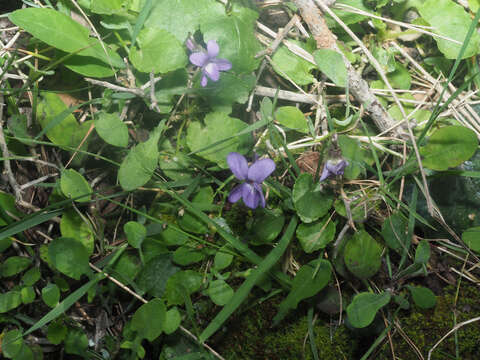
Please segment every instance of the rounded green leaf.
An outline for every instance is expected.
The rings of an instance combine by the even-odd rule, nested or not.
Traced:
[[[406,287],[408,288],[412,296],[414,303],[419,307],[423,309],[428,309],[434,307],[436,304],[436,297],[434,293],[429,289],[424,287],[418,286],[420,287],[408,285]]]
[[[304,223],[300,224],[296,231],[296,235],[303,249],[306,253],[310,253],[326,247],[326,245],[334,239],[335,235],[335,231],[336,227],[334,221],[329,221],[329,217],[325,217],[327,218],[311,223],[305,224]]]
[[[85,357],[88,344],[88,339],[84,331],[77,329],[68,329],[66,337],[64,341],[65,349],[66,354],[75,354],[80,356]]]
[[[310,73],[316,66],[290,51],[283,43],[275,52],[272,58],[272,66],[275,71],[278,74],[283,77],[287,76],[297,84],[301,86],[311,84],[316,78]],[[293,43],[311,52],[311,50],[307,44],[293,40],[289,40]]]
[[[118,177],[120,184],[124,190],[129,191],[134,190],[138,187],[142,186],[150,180],[157,166],[159,154],[158,147],[158,142],[160,138],[161,128],[156,128],[150,135],[148,140],[133,147],[123,161],[118,172]]]
[[[374,275],[380,269],[381,263],[382,246],[375,241],[366,231],[360,230],[351,237],[345,245],[344,254],[344,262],[350,272],[357,277],[362,279],[366,279]]]
[[[230,117],[223,113],[215,112],[207,114],[204,120],[205,125],[204,127],[198,122],[192,122],[187,131],[187,144],[192,151],[197,155],[216,163],[223,168],[227,168],[226,159],[228,153],[233,152],[245,153],[251,141],[251,134],[245,134],[239,135],[237,134],[246,128],[247,124],[236,118]],[[216,143],[225,139],[229,139],[218,144]]]
[[[87,220],[81,217],[76,211],[72,209],[73,210],[66,210],[62,215],[60,226],[60,230],[63,237],[74,238],[81,242],[85,247],[89,255],[93,253],[94,247],[94,233],[91,224],[87,222]]]
[[[436,33],[458,41],[460,43],[455,43],[450,40],[434,37],[440,51],[444,54],[447,59],[456,59],[464,42],[472,20],[469,15],[462,6],[450,0],[427,0],[420,6],[418,6],[418,10],[421,16],[433,27],[432,31]],[[470,57],[478,54],[480,41],[480,36],[475,30],[463,54],[462,59]]]
[[[153,296],[158,297],[163,297],[168,279],[180,269],[172,263],[169,254],[160,254],[150,259],[141,270],[136,279],[136,282],[138,286],[142,291],[147,292]]]
[[[302,173],[297,179],[294,186],[292,195],[295,208],[302,221],[306,223],[310,223],[324,216],[332,206],[333,198],[331,194],[319,188],[318,184],[314,184],[311,174],[307,173]]]
[[[128,129],[126,124],[121,120],[117,114],[111,114],[100,112],[97,116],[94,122],[96,131],[103,140],[109,144],[120,147],[126,147],[128,144]]]
[[[434,170],[441,171],[447,170],[448,168],[455,167],[461,164],[472,157],[478,146],[478,141],[477,137],[473,131],[463,126],[445,126],[435,131],[430,137],[426,145],[420,148],[420,153],[422,156],[422,163],[424,167]]]
[[[177,69],[183,67],[187,64],[187,57],[183,45],[170,33],[157,27],[144,27],[140,32],[136,40],[136,46],[130,52],[130,59],[134,67],[139,71],[149,73],[153,71],[155,73],[166,73]]]
[[[469,248],[478,253],[480,253],[480,227],[474,227],[467,229],[462,235],[462,239]]]
[[[396,212],[385,219],[381,229],[381,233],[386,245],[393,250],[400,254],[402,254],[408,250],[410,245],[410,241],[407,234],[408,221],[400,213]]]
[[[172,259],[176,264],[184,266],[199,262],[204,259],[205,255],[201,250],[196,248],[195,244],[191,244],[186,246],[182,246],[176,249],[173,255]]]
[[[284,106],[278,108],[275,113],[275,119],[282,125],[288,128],[304,133],[309,133],[309,128],[305,116],[297,107],[291,106]]]
[[[24,304],[28,304],[33,302],[35,300],[36,294],[34,288],[31,286],[25,286],[27,287],[23,287],[20,292],[21,292],[22,301]]]
[[[52,344],[57,345],[61,343],[65,338],[67,334],[67,327],[60,321],[54,321],[49,324],[47,331],[47,338]]]
[[[16,308],[17,307],[22,304],[22,299],[21,292],[19,291],[8,291],[8,292],[0,294],[0,313],[4,313]]]
[[[87,273],[89,270],[88,264],[89,256],[85,246],[80,241],[73,238],[68,238],[62,237],[53,240],[48,247],[48,257],[53,266],[62,273],[79,281],[81,275]]]
[[[346,87],[347,81],[347,70],[342,55],[335,51],[327,49],[319,49],[314,52],[313,55],[315,61],[319,69],[337,85],[342,87]]]
[[[379,294],[369,293],[362,293],[355,295],[351,304],[349,304],[346,310],[349,322],[354,328],[363,328],[369,325],[374,319],[376,314],[379,310],[390,302],[391,296],[389,292],[384,292]]]
[[[0,266],[0,275],[4,277],[8,277],[13,276],[21,272],[30,266],[33,261],[29,258],[21,256],[11,256],[4,261]]]
[[[23,345],[23,339],[21,331],[15,329],[5,333],[2,340],[2,345],[1,349],[3,354],[6,358],[14,359],[20,351]]]
[[[426,240],[421,240],[418,245],[416,249],[414,262],[418,264],[427,264],[431,254],[429,242]]]
[[[207,294],[216,305],[222,306],[228,303],[233,296],[234,292],[232,288],[223,280],[215,280],[210,282],[209,288],[207,290]]]
[[[166,316],[166,307],[163,300],[155,298],[138,308],[132,319],[131,325],[132,329],[138,332],[139,336],[146,339],[151,342],[157,338],[162,332],[165,324]]]
[[[165,292],[166,292],[166,298],[169,305],[180,305],[184,303],[186,297],[199,290],[202,283],[202,275],[192,270],[186,270],[177,272],[168,279]]]
[[[224,246],[218,250],[215,254],[214,260],[214,264],[213,266],[215,270],[219,271],[224,269],[228,267],[232,262],[234,257],[230,247],[226,246]]]
[[[23,280],[24,285],[28,286],[32,286],[33,285],[40,279],[41,275],[40,271],[37,267],[33,267],[27,271],[22,277],[22,282]]]
[[[172,308],[166,312],[166,318],[164,324],[163,331],[168,335],[173,333],[177,330],[180,325],[181,321],[181,315],[177,307]]]
[[[128,221],[124,226],[124,231],[127,237],[128,242],[133,248],[140,249],[143,241],[147,235],[147,231],[145,227],[141,224],[137,222],[133,221]]]
[[[90,186],[83,176],[75,170],[71,169],[63,170],[60,181],[60,187],[63,193],[67,197],[72,198],[76,198],[75,200],[77,202],[86,202],[91,200],[91,194],[92,190]],[[78,197],[82,195],[86,195],[79,198]]]
[[[48,283],[42,290],[42,298],[46,305],[53,308],[57,305],[60,299],[60,291],[57,285],[52,283]]]
[[[285,222],[285,217],[282,212],[278,209],[271,211],[265,209],[263,214],[255,218],[252,227],[253,232],[254,236],[250,239],[250,243],[256,245],[270,243],[275,240],[282,230]]]

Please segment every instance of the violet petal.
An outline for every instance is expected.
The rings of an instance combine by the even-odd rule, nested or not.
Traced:
[[[247,178],[249,169],[248,168],[248,164],[246,158],[242,155],[236,152],[232,152],[227,155],[227,163],[230,169],[237,179],[242,180],[248,179]]]
[[[232,67],[232,66],[231,62],[226,59],[215,59],[211,61],[216,64],[220,72],[221,71],[227,71],[231,69]]]
[[[241,184],[233,188],[230,193],[228,199],[229,202],[234,203],[238,201],[242,196],[243,192],[243,188],[245,184],[246,183],[242,184]]]
[[[206,76],[204,75],[203,74],[201,81],[201,86],[204,87],[207,85],[208,80]]]
[[[253,186],[255,189],[260,201],[260,205],[264,208],[265,208],[266,202],[265,203],[265,198],[263,194],[262,186],[260,184],[254,183]]]
[[[207,44],[207,50],[209,58],[213,58],[217,56],[219,52],[219,47],[216,41],[214,40],[209,40]]]
[[[220,73],[218,67],[215,63],[210,62],[204,67],[203,72],[213,81],[218,81],[220,76]]]
[[[253,163],[248,170],[248,180],[253,181],[256,183],[262,183],[275,169],[275,164],[273,160],[269,159],[262,159]]]
[[[242,197],[245,204],[247,206],[252,209],[255,209],[258,205],[260,199],[258,193],[254,187],[250,184],[248,183],[244,183],[242,189]]]
[[[201,67],[205,66],[208,62],[209,59],[207,54],[203,52],[194,52],[196,53],[192,53],[189,57],[190,62],[195,65]]]
[[[333,174],[329,171],[329,170],[327,166],[328,162],[324,167],[320,178],[319,180],[320,182],[325,180],[326,179]]]

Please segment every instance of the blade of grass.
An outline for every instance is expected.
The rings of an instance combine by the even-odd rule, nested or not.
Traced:
[[[214,334],[242,303],[250,293],[251,290],[256,283],[263,278],[278,261],[285,251],[295,231],[297,224],[297,219],[295,215],[291,220],[284,234],[275,248],[260,262],[258,266],[242,284],[235,293],[231,300],[227,303],[202,333],[199,338],[200,343],[205,342],[210,336]]]
[[[17,234],[38,225],[43,223],[51,219],[56,216],[60,215],[63,211],[63,209],[60,209],[51,211],[39,213],[34,213],[33,216],[28,216],[23,219],[11,224],[5,228],[0,232],[0,240]]]
[[[318,355],[318,351],[316,346],[313,325],[313,318],[314,308],[310,307],[307,314],[308,318],[308,333],[311,350],[313,354],[314,360],[320,360]]]
[[[414,186],[409,207],[409,215],[406,239],[409,239],[409,244],[405,246],[405,250],[402,254],[400,262],[399,262],[397,274],[401,271],[406,260],[408,255],[408,250],[411,244],[411,239],[413,235],[414,228],[415,222],[415,218],[414,214],[417,208],[418,188]]]
[[[133,30],[132,36],[132,40],[130,48],[130,51],[136,43],[136,39],[140,31],[143,27],[146,20],[151,10],[153,5],[153,1],[151,0],[146,0],[146,1],[138,17]]]

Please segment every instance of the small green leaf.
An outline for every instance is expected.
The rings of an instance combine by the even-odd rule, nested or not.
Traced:
[[[19,291],[8,291],[8,292],[1,294],[0,295],[0,313],[4,313],[16,308],[17,307],[22,304],[22,299],[21,292]]]
[[[327,244],[333,240],[335,236],[335,231],[336,227],[334,222],[327,217],[323,219],[312,223],[304,224],[300,224],[296,231],[297,237],[303,249],[307,253],[311,253],[318,250],[325,248]]]
[[[213,267],[218,271],[222,270],[226,268],[231,264],[233,260],[233,256],[232,251],[226,252],[228,251],[221,251],[223,250],[227,250],[231,248],[227,246],[224,246],[218,250],[215,254]]]
[[[162,332],[165,325],[166,315],[166,308],[164,302],[159,299],[155,298],[138,308],[132,319],[131,325],[132,329],[138,332],[139,336],[146,339],[151,342],[157,338]]]
[[[67,334],[67,327],[60,321],[54,321],[49,324],[47,331],[47,338],[52,344],[57,345],[61,343],[65,338]]]
[[[157,166],[159,154],[158,148],[158,144],[163,126],[162,122],[151,134],[149,139],[145,142],[139,144],[131,149],[123,161],[118,172],[118,177],[120,184],[125,191],[132,191],[148,182],[152,176]]]
[[[42,290],[42,298],[46,305],[47,305],[52,308],[54,308],[58,303],[60,299],[60,291],[57,285],[52,283],[48,283]]]
[[[67,333],[66,337],[64,341],[65,351],[68,354],[73,354],[85,357],[88,346],[88,338],[82,330],[76,329],[69,329]]]
[[[17,256],[11,256],[4,261],[0,266],[0,275],[4,277],[8,277],[13,276],[23,271],[31,265],[32,261],[30,258]]]
[[[278,314],[273,319],[275,325],[284,318],[289,309],[295,309],[300,301],[316,294],[328,284],[331,276],[331,264],[326,260],[314,260],[303,266],[299,269],[292,283],[292,289],[288,295],[279,306]]]
[[[428,241],[426,240],[421,240],[418,245],[415,253],[415,257],[414,262],[418,264],[427,264],[429,260],[430,256],[430,246]]]
[[[75,198],[85,194],[88,194],[80,198],[75,199],[76,202],[87,202],[91,200],[91,194],[92,190],[90,186],[83,176],[75,170],[71,169],[63,170],[60,181],[60,187],[62,191],[65,196],[71,198]]]
[[[81,242],[85,247],[89,255],[93,254],[94,246],[94,234],[91,223],[87,223],[86,219],[81,217],[75,210],[71,209],[63,212],[60,224],[60,230],[63,237],[69,238],[73,238]]]
[[[275,113],[275,119],[282,125],[288,128],[304,133],[308,133],[309,131],[308,125],[304,114],[297,108],[293,106],[284,106],[278,108]]]
[[[311,72],[315,67],[315,65],[295,54],[290,51],[283,43],[277,50],[272,58],[272,66],[275,71],[278,74],[283,77],[287,76],[298,85],[301,86],[311,84],[315,79]],[[311,50],[308,45],[299,41],[291,40],[291,42],[310,52]]]
[[[469,248],[478,253],[480,253],[480,227],[474,227],[467,229],[462,235],[462,239]]]
[[[345,246],[344,253],[344,261],[346,266],[351,273],[357,277],[362,279],[366,279],[377,273],[381,265],[382,246],[375,241],[365,230],[360,230],[348,239],[348,241]]]
[[[205,126],[201,126],[200,122],[192,122],[187,131],[187,144],[192,151],[197,155],[216,163],[223,168],[227,168],[226,159],[228,153],[233,152],[246,153],[247,147],[251,142],[251,138],[250,134],[245,134],[238,136],[234,136],[239,132],[246,128],[247,124],[236,118],[229,117],[223,113],[214,112],[207,114],[204,120]],[[213,145],[224,139],[229,139],[217,145]]]
[[[381,229],[381,233],[384,240],[387,246],[395,251],[400,254],[402,254],[408,250],[410,245],[410,240],[407,235],[408,222],[400,213],[396,212],[385,219]]]
[[[183,304],[185,300],[185,296],[188,296],[195,292],[199,290],[202,283],[202,275],[192,270],[186,270],[177,272],[168,279],[165,291],[168,305],[179,305]]]
[[[335,51],[327,49],[319,49],[314,52],[313,55],[315,61],[319,69],[337,85],[342,87],[346,87],[347,83],[347,70],[343,60],[343,56]]]
[[[6,358],[14,359],[19,353],[23,345],[24,345],[21,331],[15,329],[5,333],[2,339],[2,345],[1,350],[3,354]]]
[[[100,112],[97,116],[94,122],[95,126],[95,129],[101,138],[106,142],[111,145],[121,147],[126,147],[128,144],[128,129],[126,124],[121,120],[117,114],[109,114],[104,112]]]
[[[295,208],[302,221],[306,223],[310,223],[326,215],[328,211],[331,207],[333,202],[333,196],[324,190],[320,190],[313,182],[312,175],[308,173],[302,173],[297,179],[294,186],[292,195]]]
[[[379,310],[390,302],[391,296],[389,292],[383,292],[379,294],[369,293],[363,293],[355,295],[351,304],[346,308],[348,319],[351,325],[356,328],[363,328],[369,325],[374,319],[376,314]]]
[[[472,20],[469,15],[462,6],[450,0],[426,0],[418,9],[421,16],[433,27],[432,31],[440,35],[459,41],[460,43],[455,43],[450,40],[434,37],[440,51],[444,54],[447,59],[456,59],[459,53],[468,31]],[[480,41],[480,35],[474,31],[463,55],[462,59],[468,58],[478,54]]]
[[[22,301],[24,304],[28,304],[32,303],[35,299],[36,295],[34,288],[31,286],[25,286],[27,287],[23,287],[20,292],[21,292]]]
[[[190,244],[190,246],[182,246],[176,249],[173,255],[173,260],[176,264],[184,266],[199,262],[204,259],[205,256],[206,255],[196,248],[194,244]]]
[[[124,231],[127,237],[128,242],[133,248],[140,249],[143,242],[147,234],[146,227],[141,224],[137,222],[133,221],[128,221],[124,226]]]
[[[420,152],[422,159],[423,166],[433,170],[442,171],[452,167],[456,167],[472,157],[478,146],[478,139],[473,131],[463,126],[445,126],[435,131],[429,139],[426,145],[420,148]]]
[[[259,245],[273,242],[281,232],[285,223],[285,217],[282,212],[278,209],[272,211],[268,210],[264,210],[263,214],[255,218],[252,226],[253,234],[254,235],[249,242],[254,245]]]
[[[28,286],[32,286],[33,285],[40,279],[41,275],[40,271],[37,267],[33,267],[27,271],[22,277],[22,282],[23,280],[24,285]]]
[[[77,239],[61,237],[53,240],[48,247],[48,257],[55,268],[64,274],[73,278],[79,280],[81,275],[89,272],[88,262],[89,256],[85,246]]]
[[[129,57],[134,67],[141,72],[149,73],[153,71],[155,73],[166,73],[184,67],[187,63],[187,57],[184,49],[181,43],[170,33],[157,27],[144,27],[140,32],[136,40],[136,46],[131,49]]]
[[[223,280],[214,280],[211,281],[207,290],[207,294],[216,305],[222,306],[228,303],[234,294],[233,289]]]
[[[170,255],[165,254],[161,254],[149,259],[136,278],[136,283],[142,291],[147,292],[153,296],[158,297],[163,297],[168,279],[174,274],[180,270],[180,268],[173,264],[170,258]]]
[[[423,309],[428,309],[434,307],[436,304],[436,297],[434,293],[429,289],[424,287],[418,286],[420,287],[408,285],[405,287],[407,287],[411,293],[413,300],[417,306]]]
[[[172,308],[166,312],[166,316],[164,324],[163,331],[168,335],[172,334],[173,333],[177,330],[180,325],[181,321],[181,315],[177,307]]]

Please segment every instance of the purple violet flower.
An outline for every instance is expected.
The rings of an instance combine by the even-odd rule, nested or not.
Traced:
[[[230,152],[227,157],[227,162],[230,168],[230,169],[237,179],[246,181],[235,187],[230,193],[228,198],[229,202],[234,203],[243,198],[245,205],[254,210],[259,204],[263,207],[265,207],[265,198],[262,189],[262,183],[275,169],[275,164],[273,160],[267,158],[255,161],[249,168],[246,158],[242,155],[235,152]]]
[[[215,40],[209,40],[207,44],[207,52],[203,51],[197,52],[192,53],[189,58],[190,62],[195,65],[201,68],[202,73],[201,86],[204,87],[206,86],[208,81],[207,77],[215,82],[219,80],[220,75],[220,71],[227,71],[232,68],[232,64],[226,59],[217,59],[219,51],[219,46]],[[192,47],[193,43],[188,42],[187,45],[188,48]]]
[[[321,182],[322,181],[333,175],[343,175],[344,173],[344,169],[348,166],[348,162],[347,161],[342,159],[342,160],[335,162],[331,160],[328,160],[323,169],[322,174],[319,181]]]

